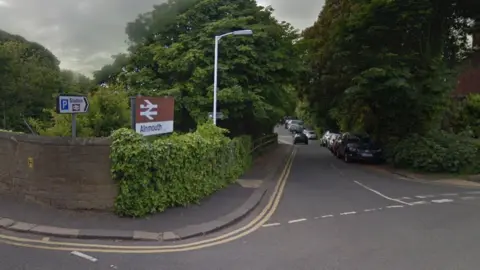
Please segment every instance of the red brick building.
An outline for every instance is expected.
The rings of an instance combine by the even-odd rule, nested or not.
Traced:
[[[468,63],[469,67],[459,76],[457,88],[454,92],[455,96],[465,96],[471,93],[476,93],[480,94],[480,50],[474,53]],[[473,36],[473,44],[474,48],[480,48],[480,23],[477,22],[476,32]]]

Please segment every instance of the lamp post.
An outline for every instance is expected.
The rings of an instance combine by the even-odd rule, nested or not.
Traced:
[[[215,36],[215,47],[214,51],[215,55],[214,62],[214,79],[213,100],[213,110],[212,114],[213,124],[216,125],[217,119],[217,86],[218,74],[217,76],[218,68],[218,51],[219,43],[220,39],[226,36],[233,35],[245,36],[248,35],[253,35],[253,31],[251,30],[238,30],[231,32],[227,33],[217,36]]]

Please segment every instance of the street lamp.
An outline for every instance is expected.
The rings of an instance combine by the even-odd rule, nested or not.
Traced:
[[[217,115],[217,83],[218,75],[217,77],[218,63],[218,48],[220,39],[226,36],[232,35],[243,36],[249,35],[253,35],[253,31],[251,30],[239,30],[227,33],[217,36],[215,36],[215,45],[214,74],[214,79],[213,100],[213,110],[212,117],[214,125],[216,125]]]

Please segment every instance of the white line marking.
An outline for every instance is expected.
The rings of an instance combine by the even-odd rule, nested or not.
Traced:
[[[96,258],[83,253],[76,251],[72,251],[71,254],[88,260],[92,262],[96,262],[99,260]]]
[[[42,241],[48,242],[50,239],[49,237],[44,237],[43,236]]]
[[[279,223],[269,223],[271,224],[265,224],[261,226],[263,227],[270,227],[282,225]]]
[[[409,197],[403,197],[398,199],[403,199],[408,200],[412,198]]]
[[[288,221],[289,224],[294,223],[302,222],[308,220],[304,218],[300,219],[292,220]]]
[[[110,265],[110,268],[117,269],[117,266],[114,265]]]
[[[403,205],[392,205],[390,206],[386,206],[386,208],[402,208],[405,206]]]
[[[470,191],[468,192],[464,192],[467,194],[480,194],[480,191]]]
[[[457,193],[443,193],[445,194],[441,194],[441,196],[456,196],[459,194]]]
[[[429,202],[423,201],[417,201],[415,202],[411,202],[411,205],[415,205],[426,204]]]
[[[449,199],[441,199],[437,200],[432,200],[432,202],[437,203],[442,203],[453,202],[453,200]]]
[[[388,200],[403,204],[408,205],[412,205],[408,203],[400,200],[389,197],[367,186],[357,181],[354,181],[355,183],[372,192]]]
[[[356,212],[354,211],[350,211],[352,212],[348,212],[340,213],[340,215],[349,215],[356,214]]]
[[[378,210],[374,208],[372,209],[365,209],[364,212],[369,212]]]
[[[324,218],[333,217],[333,215],[325,215],[321,216],[321,218]]]
[[[465,197],[461,197],[462,200],[473,200],[477,198],[472,196],[467,196]]]
[[[382,210],[384,208],[377,208],[378,210]]]
[[[422,199],[436,197],[433,195],[419,195],[414,197]]]

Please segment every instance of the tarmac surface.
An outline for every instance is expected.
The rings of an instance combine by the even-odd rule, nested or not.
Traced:
[[[433,185],[403,180],[394,175],[371,170],[360,164],[348,164],[336,158],[315,142],[308,145],[295,146],[293,161],[287,164],[283,179],[279,177],[277,188],[266,196],[264,201],[243,221],[217,233],[177,243],[172,247],[141,248],[149,245],[142,242],[113,242],[94,240],[72,240],[67,244],[44,244],[59,239],[48,239],[0,230],[0,269],[10,270],[25,269],[45,270],[66,269],[83,269],[182,270],[186,269],[207,270],[240,270],[249,269],[274,270],[311,269],[382,270],[431,269],[442,270],[479,269],[480,259],[480,237],[477,231],[480,226],[480,189],[441,185]],[[288,143],[292,137],[281,128],[279,141]],[[129,244],[124,250],[112,246]],[[94,245],[110,245],[96,250]],[[28,240],[45,241],[35,245]],[[86,246],[71,246],[71,244],[85,244]],[[58,250],[44,249],[57,246]]]

